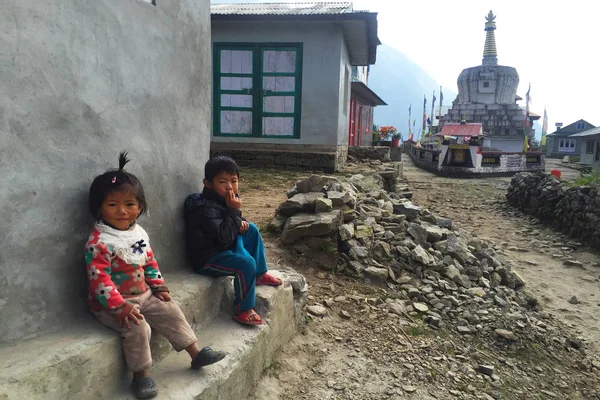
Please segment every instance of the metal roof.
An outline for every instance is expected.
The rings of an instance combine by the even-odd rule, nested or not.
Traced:
[[[442,128],[441,132],[435,136],[470,136],[474,137],[483,135],[483,129],[481,123],[467,123],[463,124],[457,123],[446,123]]]
[[[580,133],[570,135],[570,137],[585,137],[589,136],[600,135],[600,127],[595,128],[585,131]]]
[[[299,3],[263,3],[215,4],[211,5],[211,19],[213,24],[222,22],[265,23],[276,22],[280,23],[299,22],[332,23],[341,26],[349,49],[351,65],[373,65],[376,61],[377,47],[380,43],[377,34],[378,28],[377,13],[365,11],[355,11],[351,2],[338,2],[334,3],[318,2],[303,2]]]
[[[352,2],[336,2],[332,3],[326,2],[302,2],[300,3],[251,3],[229,4],[211,4],[211,14],[215,15],[328,15],[337,14],[354,13]]]
[[[351,82],[351,86],[352,96],[357,95],[362,98],[366,101],[370,103],[369,105],[376,106],[387,106],[387,104],[371,89],[361,81]]]

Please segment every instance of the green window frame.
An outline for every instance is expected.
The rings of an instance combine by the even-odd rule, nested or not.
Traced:
[[[292,139],[299,139],[301,125],[302,75],[303,43],[230,43],[218,42],[213,44],[214,63],[213,92],[213,135],[217,137],[242,137]],[[252,73],[221,73],[221,54],[223,50],[251,51],[252,55]],[[221,111],[234,111],[251,112],[252,118],[252,133],[221,133]],[[265,61],[264,56],[266,51],[292,51],[296,52],[295,59],[294,72],[265,72]],[[263,134],[263,118],[293,118],[293,135],[273,135]],[[293,112],[268,112],[264,111],[265,97],[294,97]],[[289,77],[294,78],[294,91],[282,91],[272,92],[263,88],[264,77]],[[226,77],[239,78],[250,78],[252,82],[252,89],[228,90],[221,88],[221,79]],[[222,106],[222,95],[252,95],[252,107]]]

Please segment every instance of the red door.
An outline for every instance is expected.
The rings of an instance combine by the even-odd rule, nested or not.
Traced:
[[[360,146],[361,138],[363,130],[363,107],[362,103],[357,105],[358,111],[356,117],[357,125],[354,139],[354,143],[353,146]]]
[[[353,147],[354,143],[356,135],[356,100],[351,98],[350,110],[349,127],[348,145]]]

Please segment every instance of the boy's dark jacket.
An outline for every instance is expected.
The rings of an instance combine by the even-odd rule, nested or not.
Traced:
[[[189,195],[185,200],[184,211],[187,253],[195,268],[201,268],[212,255],[232,248],[236,237],[239,233],[243,218],[240,210],[227,206],[224,198],[217,194],[214,190],[204,187],[203,192]]]

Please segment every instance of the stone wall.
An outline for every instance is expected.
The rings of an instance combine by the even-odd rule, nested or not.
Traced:
[[[246,166],[275,168],[298,169],[313,171],[323,171],[328,173],[332,173],[340,170],[346,163],[348,155],[348,146],[327,146],[295,145],[255,144],[244,144],[242,149],[239,144],[228,144],[213,142],[210,151],[211,157],[223,155],[232,157],[241,166]]]
[[[472,123],[482,123],[484,132],[491,135],[523,135],[523,122],[525,116],[523,111],[518,104],[462,104],[455,100],[451,108],[443,118],[445,123],[460,123],[463,118]]]
[[[491,166],[483,166],[471,168],[451,166],[438,166],[439,157],[442,157],[443,153],[437,150],[433,150],[418,148],[414,146],[410,146],[407,151],[416,165],[422,168],[430,171],[442,176],[472,178],[491,176],[511,176],[520,172],[534,172],[543,171],[545,167],[545,155],[542,153],[489,153],[477,154],[477,157],[493,156],[499,158],[499,164]],[[532,163],[527,162],[528,157],[539,157],[540,162]]]
[[[506,197],[508,204],[538,218],[543,222],[558,230],[575,238],[586,244],[596,248],[600,248],[600,199],[598,187],[571,187],[560,181],[552,175],[542,173],[538,174],[521,173],[516,175],[512,178]]]
[[[183,243],[182,203],[186,195],[201,188],[202,177],[199,173],[208,157],[210,134],[211,86],[210,9],[209,0],[180,0],[158,1],[156,7],[148,2],[133,0],[3,0],[0,4],[0,165],[2,173],[0,195],[2,228],[0,232],[0,343],[79,326],[93,319],[86,306],[87,281],[83,249],[94,222],[88,211],[87,195],[92,178],[116,166],[119,151],[128,149],[132,162],[126,168],[139,177],[146,192],[150,212],[139,221],[151,236],[153,248],[163,272],[188,269]]]
[[[350,147],[348,150],[348,154],[354,157],[362,159],[372,159],[376,160],[387,161],[391,159],[390,153],[392,148],[385,146],[373,146],[371,147]]]

